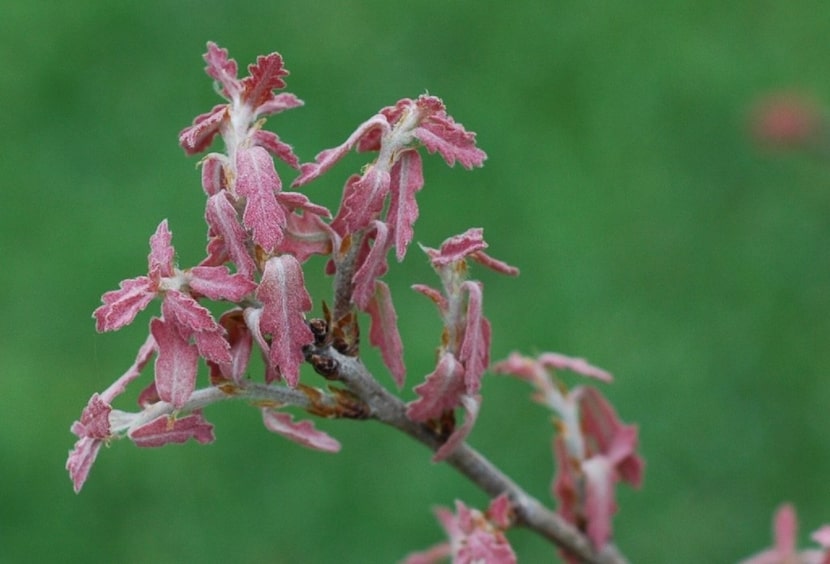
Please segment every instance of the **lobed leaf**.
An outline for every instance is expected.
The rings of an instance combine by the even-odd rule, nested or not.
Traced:
[[[228,107],[227,103],[214,106],[209,112],[198,115],[194,120],[191,126],[184,128],[178,135],[179,144],[185,151],[189,155],[193,155],[201,152],[207,149],[211,144],[216,135],[220,133],[222,125],[229,118]]]
[[[412,420],[423,422],[439,418],[446,412],[453,410],[460,404],[466,389],[464,381],[464,368],[460,361],[452,353],[444,352],[439,359],[434,371],[427,376],[424,382],[413,389],[420,398],[408,404],[407,409],[407,416]]]
[[[295,422],[290,414],[263,407],[262,412],[264,425],[270,431],[281,435],[297,443],[310,448],[326,452],[338,452],[341,447],[339,442],[324,432],[317,430],[312,422],[307,420]]]
[[[216,153],[210,153],[201,160],[202,173],[201,175],[202,187],[207,196],[212,196],[227,188],[227,180],[225,172],[228,161],[227,156]]]
[[[173,415],[163,415],[130,431],[128,436],[138,447],[158,447],[170,444],[181,444],[192,438],[203,445],[215,441],[213,426],[204,419],[201,413],[197,411],[183,417],[177,417]]]
[[[211,232],[221,239],[221,245],[224,251],[235,265],[237,272],[247,278],[252,279],[256,270],[256,266],[247,249],[247,234],[239,222],[236,210],[228,199],[226,193],[222,192],[209,197],[206,208],[205,217]],[[213,255],[218,252],[214,249],[208,249],[213,251]],[[215,243],[210,244],[215,247]]]
[[[357,128],[342,145],[319,152],[313,163],[303,163],[300,168],[301,175],[292,183],[292,187],[298,187],[304,185],[320,176],[328,170],[342,158],[365,136],[377,132],[381,134],[389,130],[389,125],[383,115],[375,115]]]
[[[369,233],[362,239],[362,243],[368,247],[370,237],[374,240],[368,251],[364,253],[352,280],[353,286],[352,301],[360,310],[365,311],[369,303],[375,294],[375,281],[385,274],[387,270],[386,256],[389,248],[388,241],[388,229],[384,223],[376,220],[372,224],[374,233]]]
[[[482,305],[483,296],[480,282],[465,281],[460,287],[466,291],[468,296],[465,328],[462,342],[458,355],[465,368],[465,377],[466,393],[471,394],[477,393],[480,387],[481,378],[489,365],[491,337],[491,329],[489,321],[483,316]]]
[[[189,270],[189,276],[188,285],[192,290],[213,300],[220,300],[224,299],[234,302],[239,302],[247,295],[253,292],[257,286],[255,282],[240,274],[231,274],[225,266],[198,266]]]
[[[158,353],[155,364],[155,378],[156,388],[160,399],[172,404],[176,408],[181,408],[186,402],[194,390],[199,356],[196,347],[190,344],[181,336],[174,324],[155,317],[150,324],[151,333],[157,344]]]
[[[272,96],[255,108],[254,117],[279,113],[286,110],[296,108],[304,105],[303,101],[298,98],[293,94],[289,93],[281,93]]]
[[[396,251],[396,257],[399,262],[403,260],[408,246],[411,242],[413,237],[413,226],[419,214],[415,194],[420,191],[424,184],[422,160],[417,151],[409,149],[400,153],[398,160],[392,168],[390,182],[392,188],[387,220],[393,231]]]
[[[158,226],[156,231],[150,238],[150,253],[148,257],[149,271],[150,277],[156,279],[159,277],[170,277],[174,275],[174,267],[175,251],[172,245],[172,234],[169,229],[165,218]]]
[[[380,280],[375,280],[375,294],[367,305],[366,312],[370,315],[371,325],[369,339],[371,344],[380,350],[382,359],[398,387],[402,387],[405,381],[406,369],[403,360],[403,346],[397,326],[397,317],[388,286]]]
[[[340,209],[331,224],[333,229],[342,236],[361,230],[369,226],[382,212],[386,197],[390,190],[390,173],[375,166],[371,165],[362,176],[353,175],[345,185]]]
[[[114,331],[131,323],[140,311],[146,308],[156,295],[155,286],[150,277],[141,276],[136,278],[124,280],[119,284],[119,290],[107,291],[102,297],[103,305],[99,307],[93,312],[93,316],[96,320],[96,328],[98,332]]]
[[[275,170],[273,161],[266,150],[261,147],[254,146],[249,148],[242,148],[237,151],[236,160],[237,179],[235,187],[237,194],[246,198],[246,203],[243,218],[244,225],[253,232],[253,240],[267,252],[273,252],[282,239],[282,232],[286,222],[285,212],[278,202],[275,194],[281,190],[281,182]]]
[[[87,437],[82,437],[76,441],[72,449],[69,454],[65,467],[68,472],[73,483],[73,487],[75,494],[79,493],[88,477],[90,470],[96,459],[103,442],[99,440]]]
[[[258,129],[252,134],[252,140],[255,145],[262,147],[275,156],[293,168],[298,169],[300,166],[298,158],[290,145],[281,141],[277,134],[269,131]]]
[[[207,51],[203,57],[207,64],[205,70],[208,75],[222,85],[224,96],[229,100],[233,99],[240,91],[241,85],[237,78],[238,69],[236,61],[228,56],[228,49],[220,48],[215,42],[207,42]]]
[[[304,360],[303,347],[313,342],[313,336],[305,321],[304,313],[311,310],[312,304],[311,299],[305,287],[302,269],[298,260],[289,254],[271,258],[267,261],[256,296],[263,304],[260,326],[263,332],[271,335],[269,358],[270,364],[278,368],[290,386],[296,386],[299,379],[299,368]]]
[[[252,108],[256,108],[273,98],[273,90],[285,88],[286,84],[282,78],[289,74],[285,69],[281,55],[277,53],[269,53],[271,54],[258,56],[256,62],[248,66],[249,76],[242,80],[243,93],[242,98],[244,102]]]

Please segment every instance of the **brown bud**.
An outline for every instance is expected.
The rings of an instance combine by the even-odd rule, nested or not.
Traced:
[[[335,359],[316,353],[312,353],[308,355],[308,360],[316,372],[327,379],[334,380],[339,379],[339,364]]]

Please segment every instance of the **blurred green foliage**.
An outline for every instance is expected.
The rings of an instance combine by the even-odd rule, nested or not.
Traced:
[[[0,207],[3,393],[0,397],[0,560],[4,562],[390,562],[444,538],[430,511],[431,504],[451,505],[455,497],[482,508],[487,499],[413,442],[373,423],[317,422],[344,443],[337,456],[308,451],[264,431],[256,411],[241,404],[218,405],[206,414],[216,426],[217,443],[140,451],[125,441],[103,451],[81,496],[74,495],[63,465],[74,438],[67,430],[93,392],[103,389],[128,366],[145,333],[149,312],[122,333],[97,336],[90,315],[103,292],[146,269],[147,239],[162,218],[169,218],[182,266],[198,262],[204,247],[203,203],[195,158],[186,158],[176,142],[178,131],[217,102],[200,59],[206,40],[216,40],[244,66],[259,54],[280,50],[291,73],[289,87],[307,106],[272,118],[268,124],[306,160],[340,141],[381,107],[426,91],[444,98],[452,115],[474,132],[490,158],[482,171],[448,170],[437,156],[428,160],[416,240],[432,246],[470,226],[483,226],[493,255],[523,268],[518,280],[476,271],[486,283],[485,306],[494,326],[494,359],[516,349],[530,353],[551,350],[588,357],[618,378],[606,391],[625,420],[639,423],[648,467],[643,491],[621,489],[616,541],[634,562],[732,562],[769,544],[772,510],[785,499],[797,504],[802,538],[830,518],[830,437],[825,419],[830,401],[830,174],[827,162],[761,153],[746,137],[747,110],[758,95],[780,88],[801,88],[827,101],[830,90],[830,11],[823,2],[581,2],[538,0],[519,2],[231,2],[11,2],[3,8],[0,39],[3,198]],[[524,384],[492,376],[485,379],[483,412],[471,441],[533,493],[547,500],[552,470],[549,415],[529,401]],[[441,328],[430,305],[407,286],[435,281],[416,247],[388,276],[401,320],[412,385],[430,370]],[[353,156],[305,191],[316,201],[335,206],[343,180],[366,161]],[[550,561],[551,548],[525,531],[510,534],[524,562]],[[330,281],[307,274],[317,304],[326,297]]]

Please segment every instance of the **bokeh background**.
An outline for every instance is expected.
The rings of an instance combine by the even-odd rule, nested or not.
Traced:
[[[830,433],[826,422],[830,400],[830,170],[827,160],[809,151],[771,152],[751,140],[746,123],[758,98],[784,88],[830,102],[830,9],[821,1],[771,2],[366,1],[348,2],[82,1],[5,3],[0,20],[0,68],[2,198],[0,202],[0,361],[0,562],[391,562],[444,538],[429,509],[459,500],[483,508],[487,499],[447,468],[431,464],[424,448],[374,423],[316,422],[344,444],[339,456],[311,452],[265,431],[257,411],[240,403],[215,406],[206,415],[216,426],[217,442],[141,450],[123,441],[102,452],[82,494],[75,496],[63,465],[74,438],[68,430],[91,394],[104,388],[129,365],[145,333],[150,312],[118,334],[97,335],[90,316],[103,292],[146,270],[147,239],[162,218],[169,218],[181,266],[197,263],[204,250],[203,202],[196,163],[177,146],[178,131],[218,101],[200,60],[207,40],[216,40],[244,66],[261,53],[281,51],[291,72],[289,88],[307,105],[268,122],[306,160],[340,141],[381,107],[427,91],[443,98],[456,119],[475,132],[490,158],[482,170],[448,169],[437,156],[428,160],[416,240],[432,246],[470,226],[483,226],[492,254],[523,269],[517,280],[477,271],[484,283],[486,311],[494,325],[493,357],[553,350],[585,357],[616,374],[616,383],[603,388],[625,420],[639,423],[647,473],[642,491],[620,488],[615,540],[633,562],[732,562],[769,545],[771,513],[784,500],[795,502],[801,521],[800,541],[830,518]],[[491,375],[485,379],[483,412],[470,441],[539,498],[548,499],[552,468],[549,413],[528,401],[529,389],[521,382]],[[415,247],[388,277],[397,303],[412,385],[430,370],[441,327],[430,303],[407,286],[436,280]],[[343,180],[366,161],[355,154],[305,191],[316,201],[335,206]],[[509,534],[523,562],[556,561],[550,546],[524,531]],[[307,274],[318,309],[330,289],[317,261]]]

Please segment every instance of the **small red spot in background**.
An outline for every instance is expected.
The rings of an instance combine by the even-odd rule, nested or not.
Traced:
[[[750,126],[752,137],[760,144],[771,149],[797,149],[812,148],[820,139],[826,123],[819,105],[811,97],[793,92],[780,92],[765,96],[755,103],[751,113]]]

